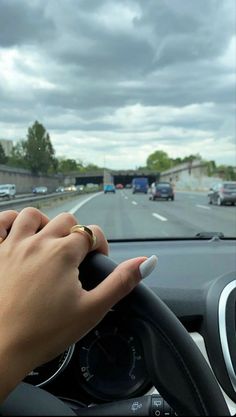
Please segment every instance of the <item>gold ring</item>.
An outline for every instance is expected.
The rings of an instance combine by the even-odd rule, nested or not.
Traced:
[[[70,233],[78,232],[79,233],[86,233],[86,234],[89,238],[91,248],[89,249],[92,250],[93,250],[96,244],[97,239],[92,230],[88,227],[84,225],[76,224],[70,229]]]

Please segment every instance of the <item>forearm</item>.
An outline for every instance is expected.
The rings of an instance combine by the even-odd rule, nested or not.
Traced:
[[[1,338],[0,355],[0,404],[5,400],[10,393],[24,378],[28,374],[29,370],[27,368],[26,363],[23,358],[19,357],[18,353],[13,349],[5,344],[3,338]]]

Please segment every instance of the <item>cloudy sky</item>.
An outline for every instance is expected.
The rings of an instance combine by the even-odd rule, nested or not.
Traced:
[[[236,20],[235,0],[47,0],[0,0],[0,138],[18,140],[26,137],[27,129],[36,119],[45,125],[58,156],[80,159],[86,163],[90,162],[115,168],[133,168],[145,164],[148,155],[158,149],[165,150],[171,157],[183,156],[193,153],[200,153],[205,159],[214,159],[217,163],[236,164],[235,114],[236,100]]]

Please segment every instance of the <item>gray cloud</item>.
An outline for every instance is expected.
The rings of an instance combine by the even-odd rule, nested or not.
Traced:
[[[33,0],[28,2],[15,0],[1,0],[0,5],[1,10],[0,17],[0,45],[4,47],[10,47],[16,45],[36,43],[37,45],[43,41],[45,42],[48,38],[53,36],[53,22],[51,18],[46,17],[44,12],[43,3],[37,2]]]
[[[15,138],[37,119],[43,122],[50,131],[54,146],[61,149],[60,137],[65,139],[73,150],[72,136],[86,135],[88,144],[92,137],[104,138],[121,136],[116,144],[110,140],[111,150],[117,151],[119,143],[127,143],[127,147],[135,146],[135,138],[140,131],[140,144],[153,146],[158,137],[158,143],[171,144],[186,151],[186,143],[199,139],[199,152],[203,151],[200,137],[211,137],[216,144],[220,142],[235,145],[235,63],[232,56],[233,50],[232,40],[235,35],[235,4],[233,0],[186,1],[176,0],[122,0],[118,1],[98,0],[52,0],[45,2],[38,0],[0,0],[0,100],[1,104],[0,123],[0,136]],[[105,153],[106,145],[99,143],[95,145],[91,140],[91,148],[96,155]],[[171,135],[162,134],[164,128]],[[195,108],[190,111],[192,105],[199,105]],[[182,110],[181,117],[176,109]],[[190,134],[183,135],[184,130]],[[202,105],[205,111],[199,110]],[[212,103],[207,108],[206,103]]]

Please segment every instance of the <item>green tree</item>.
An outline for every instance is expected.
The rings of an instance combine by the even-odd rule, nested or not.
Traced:
[[[27,169],[28,167],[27,162],[25,159],[24,141],[23,140],[19,140],[15,146],[13,146],[13,148],[9,157],[7,163],[9,166],[22,168]]]
[[[171,163],[172,167],[180,164],[184,161],[181,160],[183,159],[179,157],[175,158],[171,158]]]
[[[3,146],[0,144],[0,164],[6,164],[6,163],[8,159],[5,153]]]
[[[77,171],[78,169],[78,165],[76,160],[68,158],[60,158],[58,161],[58,172],[64,173],[68,173],[73,171]]]
[[[147,161],[147,168],[151,169],[149,170],[164,171],[170,168],[171,166],[171,160],[166,152],[157,150],[148,156]]]
[[[57,167],[57,161],[55,157],[55,152],[51,142],[50,137],[46,130],[44,126],[37,121],[28,129],[27,140],[23,144],[23,148],[25,152],[25,157],[27,164],[29,168],[34,174],[43,173],[51,173],[55,171]]]
[[[97,171],[101,171],[101,173],[104,169],[104,168],[97,166],[98,165],[91,163],[89,163],[85,166],[84,167],[83,171],[86,172]]]
[[[212,161],[203,161],[206,163],[207,169],[207,175],[209,176],[213,176],[216,172],[216,164],[214,160],[210,160]]]
[[[232,167],[234,166],[227,166],[227,171],[226,175],[227,177],[226,179],[231,181],[235,181],[236,179],[236,173],[234,168]]]
[[[200,154],[191,154],[191,155],[184,157],[182,160],[183,164],[185,162],[191,162],[195,160],[202,160],[202,158]]]
[[[233,167],[231,166],[223,165],[219,165],[216,170],[217,174],[221,176],[224,180],[235,181],[236,179],[236,173]]]

